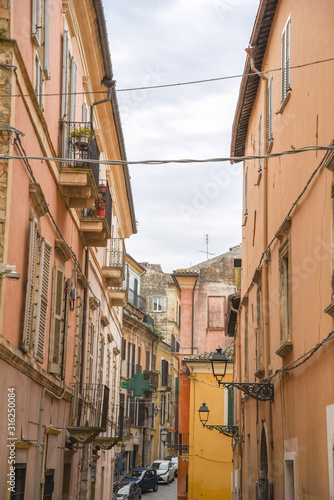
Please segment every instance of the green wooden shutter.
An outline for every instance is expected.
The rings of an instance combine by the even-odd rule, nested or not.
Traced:
[[[61,350],[63,338],[64,324],[64,290],[64,271],[57,266],[54,266],[53,271],[52,303],[51,318],[50,345],[49,368],[49,372],[60,375],[61,371]]]
[[[46,327],[47,317],[48,299],[50,278],[51,260],[51,254],[52,246],[42,237],[41,244],[40,261],[39,268],[38,289],[35,332],[34,352],[37,360],[42,363],[44,360],[44,346]]]
[[[234,391],[228,389],[228,420],[227,425],[234,425]]]
[[[28,274],[26,295],[25,310],[22,344],[22,349],[24,352],[28,352],[30,348],[32,336],[34,312],[35,279],[37,262],[38,242],[38,221],[34,218],[30,220],[30,234],[29,245],[28,268]]]

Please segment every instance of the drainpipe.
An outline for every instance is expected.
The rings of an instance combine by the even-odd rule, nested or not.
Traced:
[[[245,49],[245,50],[250,59],[250,67],[251,71],[258,75],[261,79],[266,80],[268,79],[260,72],[256,69],[254,61],[255,51],[256,53],[256,47],[249,47]]]
[[[191,354],[193,354],[194,346],[194,295],[195,289],[198,279],[198,277],[196,277],[195,283],[192,292],[192,321],[191,340]]]

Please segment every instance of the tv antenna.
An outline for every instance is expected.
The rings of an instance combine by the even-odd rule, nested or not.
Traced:
[[[215,253],[212,253],[208,251],[209,245],[209,234],[205,234],[205,239],[206,249],[205,251],[201,250],[199,250],[199,252],[206,253],[207,255],[207,260],[209,259],[209,255],[215,255]]]

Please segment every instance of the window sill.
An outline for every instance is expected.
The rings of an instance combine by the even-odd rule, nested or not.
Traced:
[[[332,301],[324,310],[325,313],[329,315],[333,318],[334,318],[334,301]]]
[[[293,343],[290,341],[283,341],[281,344],[281,345],[277,351],[276,350],[276,354],[282,358],[284,358],[292,351],[293,347]]]
[[[275,114],[282,114],[287,104],[290,99],[292,91],[291,88],[287,93],[282,103],[281,102],[281,107],[279,109]]]

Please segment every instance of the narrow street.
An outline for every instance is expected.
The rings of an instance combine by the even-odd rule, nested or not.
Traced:
[[[160,482],[159,487],[157,492],[155,492],[149,491],[142,494],[142,500],[176,500],[177,496],[177,479],[176,479],[168,485],[162,484]]]

